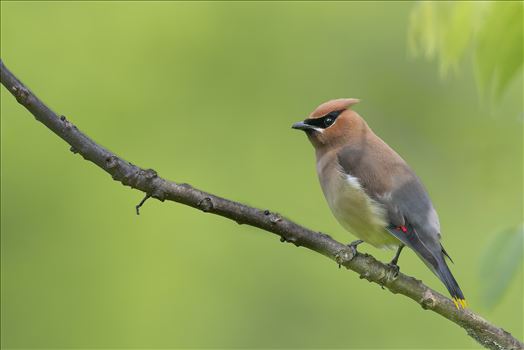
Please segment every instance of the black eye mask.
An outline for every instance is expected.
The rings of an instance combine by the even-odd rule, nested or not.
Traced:
[[[327,128],[333,124],[338,116],[344,111],[342,110],[337,110],[339,111],[335,111],[331,112],[324,116],[319,118],[313,118],[304,120],[304,123],[313,126],[317,128],[323,129]]]

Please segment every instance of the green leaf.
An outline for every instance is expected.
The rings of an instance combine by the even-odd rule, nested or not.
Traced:
[[[512,279],[517,273],[523,262],[524,224],[521,224],[519,227],[508,229],[493,236],[482,255],[480,263],[480,270],[481,302],[486,308],[491,308],[498,303],[508,288]]]
[[[422,54],[429,60],[438,55],[440,76],[445,77],[450,69],[457,73],[459,64],[464,57],[472,53],[475,64],[475,74],[481,95],[487,95],[488,99],[499,99],[512,81],[516,77],[523,63],[523,24],[524,2],[440,2],[426,1],[417,3],[411,12],[408,35],[408,46],[411,54],[416,57]]]
[[[458,2],[454,3],[446,2],[436,2],[429,1],[418,3],[411,13],[408,35],[408,42],[411,54],[417,57],[422,50],[427,59],[431,59],[438,54],[440,62],[440,71],[442,76],[446,75],[449,68],[457,69],[458,64],[463,57],[467,49],[471,44],[471,39],[477,26],[479,9],[481,8],[477,4],[470,2]]]
[[[418,2],[410,15],[410,21],[408,33],[408,44],[410,51],[413,56],[419,56],[421,51],[428,59],[434,56],[437,48],[438,38],[438,27],[436,21],[435,4],[430,1],[425,2]]]
[[[492,4],[486,14],[485,20],[477,36],[477,44],[475,53],[476,73],[478,83],[482,93],[495,94],[495,98],[500,98],[505,89],[521,67],[523,62],[523,34],[522,30],[523,22],[523,2],[498,2]]]
[[[442,31],[440,49],[440,70],[442,75],[445,76],[450,67],[457,71],[459,61],[460,61],[469,45],[473,32],[473,27],[472,23],[475,3],[470,2],[458,2],[448,9],[449,14],[442,26]]]

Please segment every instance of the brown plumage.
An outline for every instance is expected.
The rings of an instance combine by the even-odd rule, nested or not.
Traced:
[[[306,120],[294,124],[292,128],[304,130],[315,149],[317,161],[317,171],[322,189],[331,210],[342,226],[359,238],[377,247],[401,247],[392,264],[396,264],[401,248],[405,245],[413,249],[424,262],[444,283],[457,305],[465,306],[464,296],[443,258],[448,255],[440,244],[440,226],[437,214],[425,189],[420,180],[402,158],[373,132],[362,118],[349,107],[360,101],[356,99],[337,99],[321,104]]]

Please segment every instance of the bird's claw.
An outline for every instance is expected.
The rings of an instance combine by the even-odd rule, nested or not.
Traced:
[[[335,256],[335,260],[337,263],[339,268],[345,263],[352,260],[357,254],[358,253],[356,247],[364,241],[361,240],[357,240],[347,244],[347,249],[343,249],[338,252]]]
[[[397,277],[400,271],[400,269],[399,265],[390,262],[390,263],[386,264],[391,271],[392,269],[393,277]]]

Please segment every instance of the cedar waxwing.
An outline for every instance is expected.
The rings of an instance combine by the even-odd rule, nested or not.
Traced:
[[[317,164],[317,172],[324,195],[332,212],[341,225],[360,239],[350,244],[355,246],[363,241],[380,248],[397,248],[397,253],[389,265],[398,271],[397,263],[401,250],[405,245],[412,249],[443,283],[451,295],[456,306],[464,308],[466,303],[463,293],[448,267],[444,257],[451,259],[440,242],[441,235],[438,216],[426,191],[418,177],[403,159],[371,130],[365,121],[349,107],[359,102],[359,99],[334,99],[321,105],[304,121],[293,124],[292,128],[304,131],[315,148]]]

